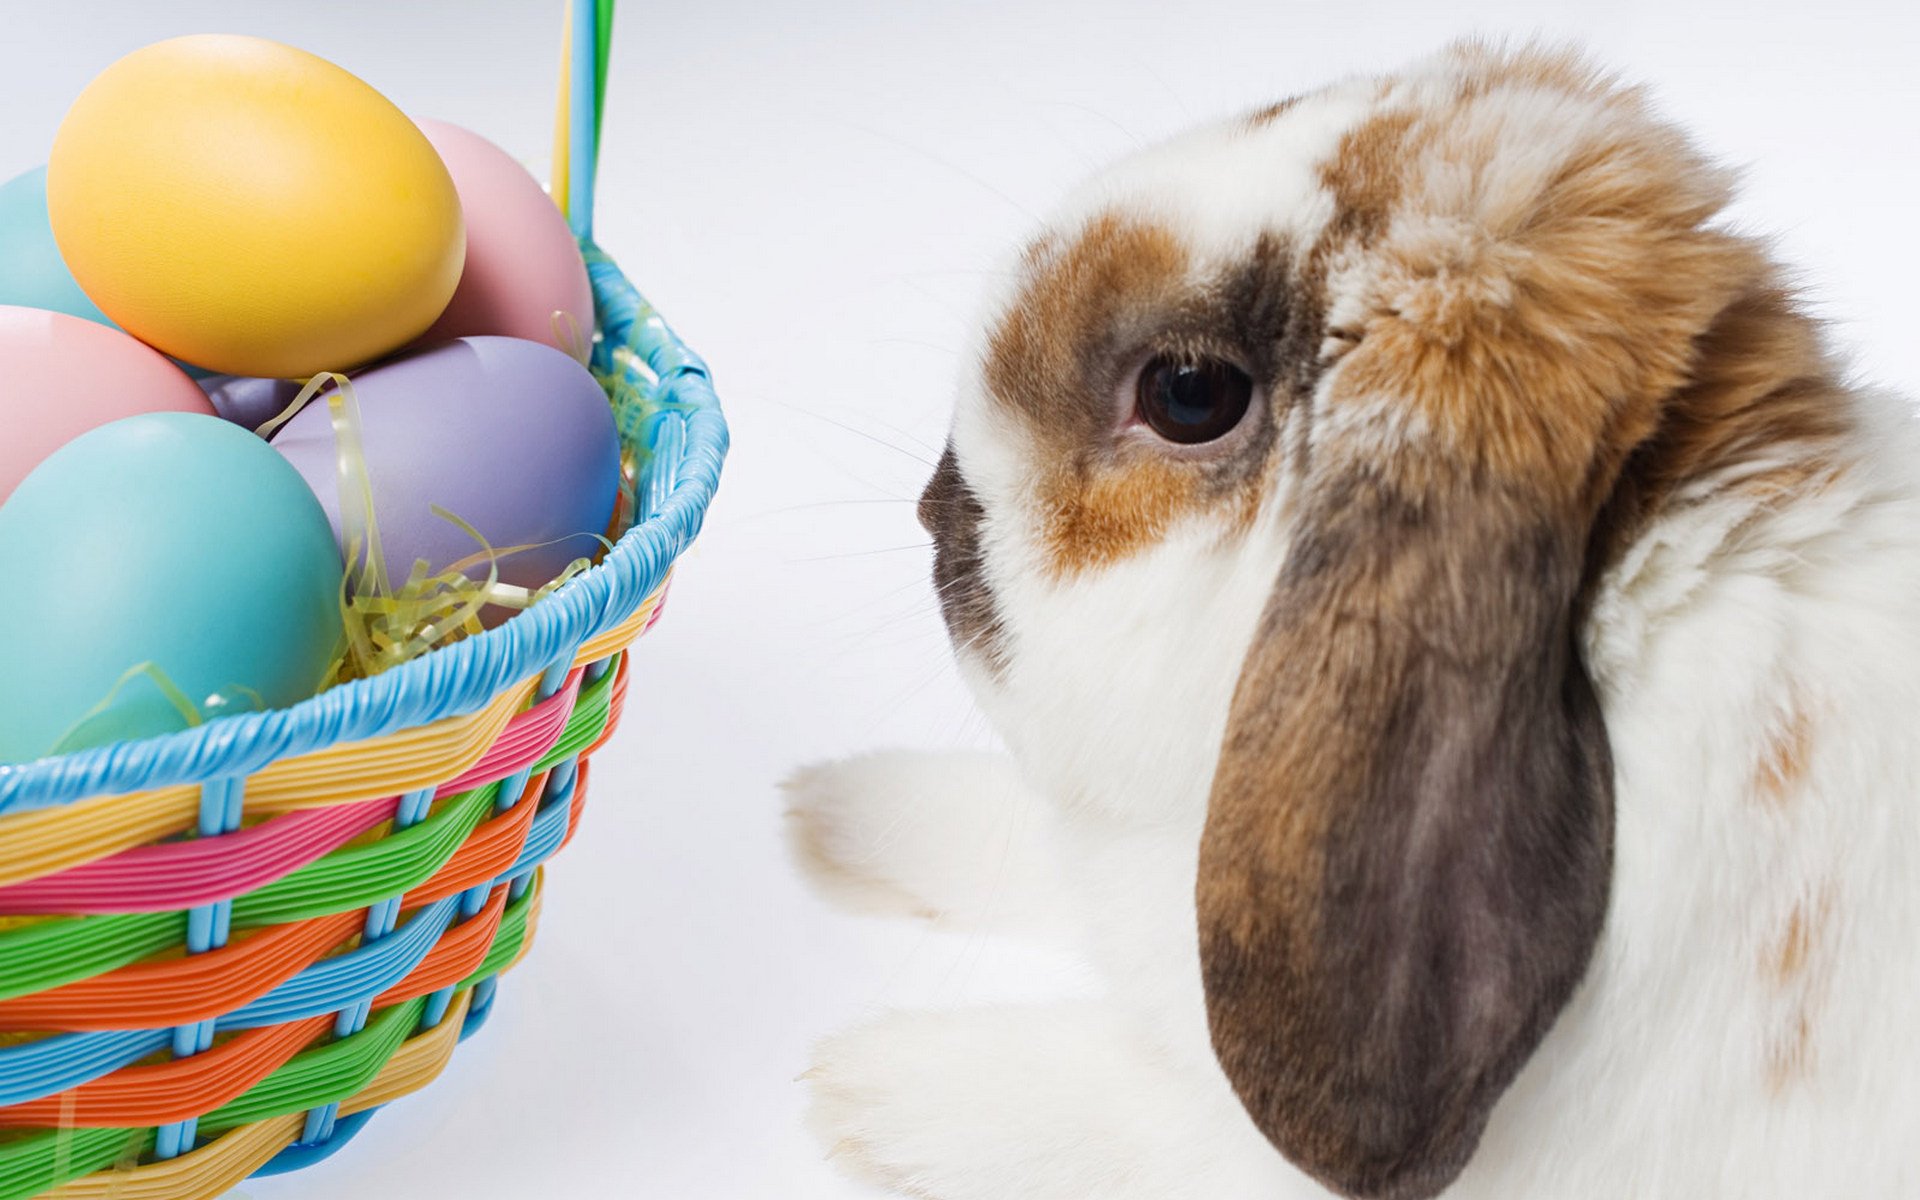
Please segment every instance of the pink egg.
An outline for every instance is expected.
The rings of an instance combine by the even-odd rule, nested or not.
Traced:
[[[457,290],[440,319],[416,344],[427,345],[468,336],[499,335],[539,341],[576,355],[592,335],[594,316],[591,286],[577,244],[562,214],[531,174],[502,149],[466,129],[440,121],[422,120],[416,122],[441,156],[452,177],[466,216],[467,238],[465,265]]]
[[[212,416],[214,411],[204,392],[168,358],[118,329],[62,313],[15,306],[0,306],[0,432],[0,504],[40,462],[83,433],[121,418],[153,412],[186,412]]]

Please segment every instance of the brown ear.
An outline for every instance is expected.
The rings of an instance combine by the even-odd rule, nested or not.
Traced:
[[[1611,863],[1612,799],[1607,735],[1573,638],[1573,611],[1583,569],[1585,531],[1480,478],[1411,497],[1386,479],[1359,473],[1315,492],[1242,672],[1211,797],[1200,863],[1198,902],[1204,976],[1214,1048],[1254,1121],[1293,1162],[1345,1196],[1406,1200],[1435,1196],[1467,1165],[1494,1104],[1552,1024],[1584,972],[1606,913]]]

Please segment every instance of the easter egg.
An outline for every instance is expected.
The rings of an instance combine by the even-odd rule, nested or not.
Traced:
[[[494,550],[535,546],[497,561],[500,580],[532,589],[548,583],[576,558],[594,556],[612,518],[619,484],[619,442],[607,397],[585,367],[557,349],[534,341],[471,336],[351,375],[375,520],[389,578],[404,579],[417,559],[439,572],[482,549],[466,532],[431,511],[436,505],[473,527]],[[324,393],[278,431],[271,444],[306,478],[340,533],[339,462],[333,419]],[[467,571],[483,578],[483,566]]]
[[[506,152],[473,132],[441,121],[421,120],[418,124],[449,169],[463,206],[467,235],[465,266],[452,300],[423,341],[433,342],[475,335],[503,335],[544,342],[571,353],[584,349],[594,330],[594,305],[587,271],[567,221],[533,176]]]
[[[282,413],[298,398],[302,385],[295,380],[217,375],[197,380],[218,416],[249,430],[255,430]]]
[[[76,437],[102,424],[137,414],[167,411],[211,415],[214,410],[200,389],[161,354],[114,328],[63,313],[33,308],[0,306],[0,503],[43,460]]]
[[[40,166],[0,186],[0,305],[22,306],[56,311],[101,324],[112,323],[80,288],[61,257],[51,229],[46,200],[46,169]]]
[[[300,377],[349,368],[407,344],[433,324],[452,295],[461,271],[465,239],[459,201],[446,167],[419,129],[377,91],[337,66],[291,47],[249,36],[197,35],[160,42],[122,58],[94,80],[73,104],[55,138],[48,167],[47,195],[51,224],[62,256],[85,292],[123,329],[169,354],[217,373],[265,377]]]
[[[0,763],[184,729],[189,722],[151,678],[130,676],[130,670],[149,663],[203,712],[291,704],[314,694],[342,641],[339,596],[343,567],[324,513],[298,474],[256,436],[209,415],[164,413],[128,417],[82,435],[43,462],[0,508],[0,561],[6,564],[8,583],[0,597]]]

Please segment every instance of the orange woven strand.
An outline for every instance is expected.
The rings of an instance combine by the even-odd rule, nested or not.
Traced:
[[[0,1031],[53,1031],[70,1032],[157,1028],[215,1018],[253,1001],[352,939],[363,923],[363,914],[356,910],[241,934],[227,946],[201,954],[157,962],[137,963],[53,989],[0,1001]]]

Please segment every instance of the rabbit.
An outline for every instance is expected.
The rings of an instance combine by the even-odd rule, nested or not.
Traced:
[[[1391,76],[1355,78],[1139,153],[1073,193],[990,298],[944,451],[919,511],[935,542],[934,578],[960,667],[1007,755],[888,752],[801,770],[787,785],[790,840],[807,874],[842,903],[967,928],[1077,938],[1100,986],[1056,1003],[891,1014],[822,1041],[808,1076],[810,1123],[845,1172],[903,1195],[941,1200],[1426,1200],[1864,1200],[1920,1197],[1920,440],[1906,399],[1853,383],[1761,242],[1727,226],[1730,179],[1632,88],[1570,49],[1461,43]]]

